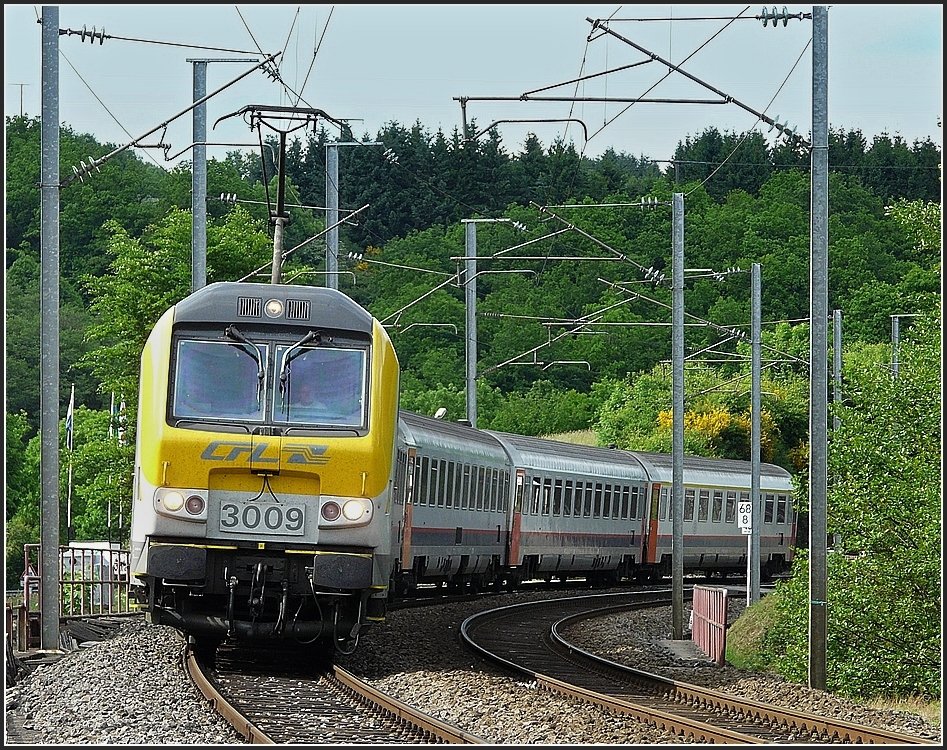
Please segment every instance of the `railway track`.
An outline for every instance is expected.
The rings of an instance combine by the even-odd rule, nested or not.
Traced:
[[[465,643],[479,654],[537,682],[541,688],[565,694],[633,717],[691,742],[741,744],[938,744],[933,742],[888,731],[771,706],[662,677],[603,659],[573,646],[562,638],[560,632],[581,620],[638,607],[670,604],[669,592],[648,592],[609,594],[548,600],[493,609],[470,617],[461,625],[461,636]]]
[[[340,667],[327,663],[312,651],[305,649],[270,648],[259,646],[225,645],[219,646],[213,664],[188,649],[185,655],[185,666],[195,683],[214,708],[243,736],[252,744],[384,744],[388,743],[455,744],[485,744],[484,740],[438,720],[382,693]]]

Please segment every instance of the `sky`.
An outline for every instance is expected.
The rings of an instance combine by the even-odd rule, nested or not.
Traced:
[[[257,135],[240,116],[227,117],[249,105],[312,107],[349,124],[359,141],[392,121],[409,128],[418,121],[428,133],[462,131],[464,120],[460,100],[467,97],[466,118],[480,130],[495,122],[507,153],[518,154],[530,132],[546,147],[560,136],[592,159],[608,149],[657,160],[670,159],[677,144],[710,129],[740,133],[756,128],[772,143],[777,133],[753,113],[763,112],[807,138],[812,124],[812,20],[762,23],[762,10],[811,15],[812,5],[399,4],[279,5],[124,4],[108,5],[59,5],[59,39],[59,120],[70,128],[114,146],[165,143],[169,148],[137,149],[137,154],[168,168],[191,157],[194,59],[221,60],[207,64],[206,92],[218,92],[206,102],[208,142],[207,157],[221,159],[238,147],[257,154]],[[879,133],[942,144],[943,9],[940,4],[837,4],[828,6],[828,112],[830,129],[860,130],[869,141]],[[4,115],[41,115],[41,5],[4,4]],[[254,66],[265,58],[273,53],[289,92]],[[610,19],[608,27],[622,38],[594,30],[588,19]],[[662,99],[658,102],[572,101],[572,99]],[[527,91],[533,97],[561,97],[568,101],[521,101]],[[662,60],[689,73],[672,72]]]

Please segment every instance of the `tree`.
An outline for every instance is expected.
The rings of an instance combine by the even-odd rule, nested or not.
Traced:
[[[828,557],[827,688],[849,695],[905,697],[919,695],[940,699],[941,651],[942,529],[940,316],[935,312],[916,321],[909,339],[903,342],[897,378],[887,366],[886,346],[862,347],[845,372],[847,404],[837,410],[841,425],[834,431],[829,456],[828,532],[840,535],[841,549]],[[776,669],[792,679],[804,681],[807,669],[808,559],[803,553],[794,560],[793,578],[775,591],[782,617],[765,638]]]

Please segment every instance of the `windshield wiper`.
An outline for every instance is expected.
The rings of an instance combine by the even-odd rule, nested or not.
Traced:
[[[289,373],[289,363],[296,357],[303,353],[301,347],[307,344],[313,342],[317,345],[322,344],[322,331],[309,331],[298,341],[284,351],[281,359],[279,379],[280,383],[279,387],[280,395],[284,394]]]
[[[235,326],[231,325],[226,328],[224,332],[225,336],[233,339],[244,345],[244,347],[237,347],[246,352],[256,361],[258,368],[258,374],[257,401],[259,406],[262,399],[262,394],[266,378],[265,365],[260,354],[258,346],[241,333]]]

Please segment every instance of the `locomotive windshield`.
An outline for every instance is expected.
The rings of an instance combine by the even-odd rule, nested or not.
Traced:
[[[362,349],[346,348],[305,347],[294,349],[290,347],[277,347],[275,361],[284,362],[284,354],[288,352],[292,358],[286,357],[288,362],[283,373],[274,371],[272,390],[274,397],[274,421],[282,423],[332,425],[360,428],[365,423],[366,351]]]
[[[258,346],[255,357],[244,344],[209,341],[181,340],[177,345],[173,406],[173,415],[181,418],[262,420],[265,401],[259,378],[259,362],[266,362],[266,346]]]
[[[246,339],[229,342],[187,339],[177,341],[172,389],[171,418],[182,420],[245,422],[261,422],[265,420],[291,427],[327,427],[364,428],[367,422],[367,349],[347,347],[303,346],[296,344],[257,344]]]

